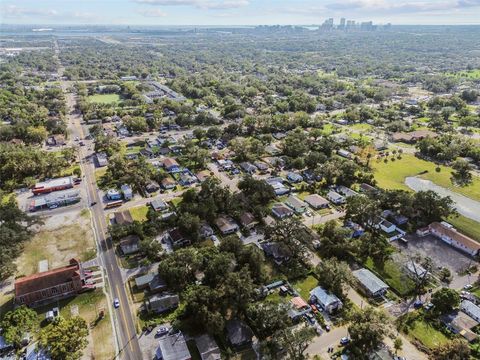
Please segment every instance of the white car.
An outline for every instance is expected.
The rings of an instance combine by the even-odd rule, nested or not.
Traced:
[[[114,298],[113,306],[114,304],[114,308],[119,308],[120,306],[120,302],[118,298],[116,298],[115,300]]]

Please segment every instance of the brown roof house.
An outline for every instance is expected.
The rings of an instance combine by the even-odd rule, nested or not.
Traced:
[[[129,210],[125,210],[123,211],[115,212],[114,215],[114,219],[116,224],[121,225],[129,225],[133,223],[134,221],[132,216]]]
[[[258,221],[256,221],[255,217],[252,213],[248,212],[244,212],[240,217],[240,223],[244,228],[249,229],[253,228],[254,226],[258,224]]]
[[[391,137],[392,141],[397,142],[399,142],[414,143],[427,137],[435,137],[438,135],[434,132],[429,130],[418,130],[407,133],[403,132],[397,132],[392,134]]]
[[[20,305],[24,304],[30,306],[42,305],[63,298],[75,295],[84,290],[91,288],[90,286],[85,284],[85,275],[80,262],[75,259],[71,259],[69,265],[48,271],[42,272],[25,277],[20,278],[15,281],[15,302]]]
[[[222,234],[225,235],[234,233],[239,230],[239,228],[237,224],[232,218],[225,216],[220,216],[215,220],[215,224]]]

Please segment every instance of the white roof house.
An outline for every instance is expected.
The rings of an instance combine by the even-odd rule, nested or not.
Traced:
[[[473,319],[479,322],[480,322],[480,307],[476,305],[472,302],[468,300],[463,300],[460,305],[461,310],[471,317]]]
[[[342,308],[343,304],[339,298],[333,294],[328,292],[319,286],[310,291],[310,301],[318,303],[322,309],[330,313],[336,310]]]
[[[386,284],[368,269],[363,268],[358,270],[353,271],[353,276],[355,276],[360,284],[367,293],[371,296],[379,296],[384,294],[388,290],[389,286]]]

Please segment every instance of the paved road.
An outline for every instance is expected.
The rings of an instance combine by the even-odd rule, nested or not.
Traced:
[[[96,184],[93,164],[86,160],[92,155],[92,151],[87,149],[92,148],[90,141],[86,141],[87,146],[78,148],[82,172],[86,176],[82,185],[86,187],[88,200],[87,205],[94,201],[99,204],[90,208],[92,214],[94,229],[99,252],[100,261],[106,272],[107,276],[107,281],[110,299],[118,298],[121,304],[120,308],[114,311],[113,317],[115,321],[115,334],[119,351],[114,358],[128,360],[137,360],[142,358],[136,332],[135,322],[129,307],[128,299],[125,288],[123,284],[122,274],[118,264],[114,249],[110,237],[108,239],[106,218]],[[76,97],[68,91],[70,83],[66,81],[61,81],[61,86],[66,96],[68,116],[68,124],[71,131],[70,138],[78,137],[82,139],[85,137],[83,129],[81,125],[81,115],[75,112]],[[64,69],[60,67],[59,74],[62,77]],[[58,53],[58,44],[56,47]]]
[[[441,196],[448,196],[454,201],[456,209],[460,214],[475,221],[480,222],[480,202],[460,194],[447,188],[438,185],[429,180],[424,179],[417,177],[408,177],[404,179],[407,186],[415,191],[424,191],[431,190],[435,192]]]
[[[233,177],[233,179],[229,178],[224,172],[219,171],[218,167],[214,164],[210,162],[207,166],[210,171],[213,172],[216,177],[221,180],[221,181],[223,185],[227,185],[232,192],[235,193],[239,191],[238,187],[238,183],[239,179],[237,177]]]

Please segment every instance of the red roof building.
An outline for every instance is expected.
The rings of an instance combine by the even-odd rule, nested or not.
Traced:
[[[85,278],[83,270],[79,261],[75,259],[71,259],[68,266],[34,274],[30,276],[20,278],[15,281],[15,300],[17,304],[21,305],[23,304],[31,306],[43,304],[76,294],[87,288],[85,284]]]

